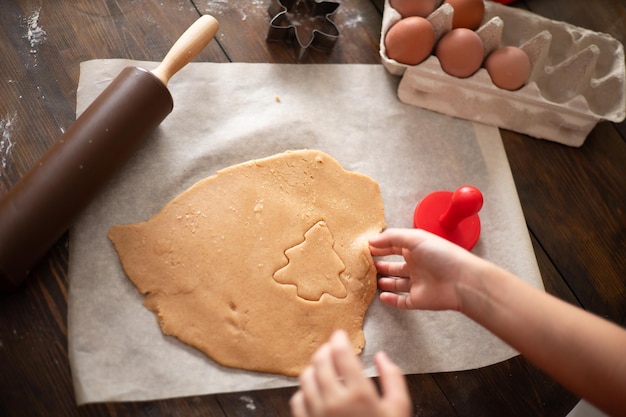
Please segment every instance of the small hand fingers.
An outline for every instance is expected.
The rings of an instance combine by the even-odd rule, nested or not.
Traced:
[[[355,355],[353,346],[347,335],[344,331],[339,331],[334,333],[331,339],[331,344],[333,352],[334,363],[339,375],[343,379],[343,383],[348,387],[359,383],[364,379],[363,368],[359,358]]]
[[[291,398],[289,404],[290,404],[291,412],[294,417],[309,417],[309,414],[307,410],[304,394],[302,390],[298,390]]]
[[[381,290],[390,292],[401,293],[408,293],[410,290],[411,284],[408,279],[387,277],[383,277],[378,280],[378,286]]]
[[[412,302],[411,298],[406,294],[397,294],[393,292],[382,292],[379,297],[380,301],[386,304],[399,309],[408,310],[416,309]]]
[[[409,276],[408,266],[406,262],[392,262],[380,260],[375,261],[375,265],[377,272],[381,275],[392,276],[404,278],[408,278]]]
[[[299,378],[300,386],[300,392],[302,392],[303,401],[303,406],[307,414],[304,415],[315,416],[321,415],[323,408],[323,400],[317,382],[314,368],[310,365],[301,373]]]
[[[380,376],[381,390],[384,401],[388,403],[391,408],[399,412],[398,415],[410,415],[412,407],[407,385],[401,369],[395,363],[394,364],[384,352],[379,352],[373,357]]]
[[[426,237],[422,234],[419,229],[392,229],[394,228],[386,230],[380,234],[369,238],[370,250],[373,256],[381,256],[393,254],[402,255],[403,249],[413,247]]]
[[[330,342],[319,348],[312,358],[312,365],[314,369],[318,387],[320,395],[324,398],[335,393],[339,389],[341,388],[340,376],[338,375],[336,370],[333,356],[334,352]]]

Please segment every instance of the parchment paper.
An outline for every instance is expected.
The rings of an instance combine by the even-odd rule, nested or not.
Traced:
[[[322,150],[337,159],[346,169],[367,174],[380,183],[389,227],[411,227],[415,203],[434,190],[451,190],[468,183],[481,188],[485,202],[481,212],[482,234],[473,252],[500,265],[537,287],[543,286],[498,129],[400,104],[396,92],[399,80],[379,65],[304,65],[192,63],[168,83],[175,102],[174,111],[93,202],[71,230],[69,268],[69,350],[77,403],[150,399],[260,389],[296,385],[297,379],[220,367],[198,351],[161,332],[153,313],[142,306],[143,298],[124,274],[116,254],[106,235],[112,224],[145,221],[160,210],[168,201],[198,181],[227,166],[289,150],[306,148]],[[480,326],[456,312],[400,311],[383,306],[376,298],[365,319],[366,347],[362,355],[369,375],[376,375],[371,358],[377,350],[385,350],[408,374],[472,369],[504,361],[517,353]],[[76,110],[79,114],[125,66],[137,65],[152,69],[157,64],[115,60],[99,60],[82,63]]]

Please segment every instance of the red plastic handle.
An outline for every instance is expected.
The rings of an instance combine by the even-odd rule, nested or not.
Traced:
[[[483,203],[483,197],[481,192],[475,187],[468,185],[457,188],[454,192],[453,191],[449,208],[443,213],[439,220],[440,224],[444,229],[451,230],[455,229],[461,221],[469,217],[478,213],[482,207]]]

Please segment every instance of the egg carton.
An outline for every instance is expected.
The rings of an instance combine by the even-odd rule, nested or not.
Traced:
[[[500,46],[518,46],[528,54],[532,68],[528,83],[514,92],[495,87],[484,67],[468,78],[457,78],[444,73],[436,56],[432,55],[418,65],[405,65],[387,57],[384,42],[385,34],[402,16],[385,0],[380,45],[381,61],[390,74],[402,76],[398,89],[398,97],[402,102],[449,115],[487,124],[575,147],[581,146],[590,132],[598,122],[604,120],[619,123],[626,118],[626,103],[625,62],[623,45],[611,36],[542,17],[527,11],[485,0],[485,15],[482,25],[476,31],[483,41],[485,56]],[[443,4],[427,17],[435,30],[436,41],[451,29],[454,10],[449,4]]]

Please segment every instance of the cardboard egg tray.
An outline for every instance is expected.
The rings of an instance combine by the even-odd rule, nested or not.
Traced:
[[[387,30],[402,17],[385,0],[380,46],[381,61],[389,72],[402,77],[398,90],[398,97],[402,102],[446,114],[507,129],[571,146],[581,146],[589,133],[599,121],[621,122],[625,119],[626,93],[624,48],[622,44],[611,36],[545,18],[523,10],[485,0],[485,15],[482,25],[476,31],[483,41],[485,56],[500,46],[518,46],[528,54],[532,68],[529,80],[523,87],[515,91],[500,89],[493,84],[486,70],[482,68],[469,78],[456,78],[445,73],[434,54],[416,66],[404,65],[386,56],[384,41]],[[434,27],[436,41],[450,30],[454,11],[449,4],[442,4],[427,18]]]

